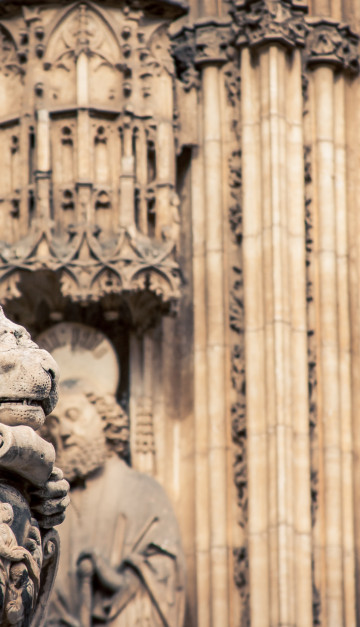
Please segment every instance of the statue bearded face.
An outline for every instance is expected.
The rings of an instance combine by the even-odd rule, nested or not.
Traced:
[[[107,452],[106,443],[102,421],[93,403],[89,401],[86,394],[80,391],[62,391],[56,410],[47,420],[48,438],[55,445],[57,465],[63,471],[65,478],[72,483],[77,479],[83,479],[104,464]]]

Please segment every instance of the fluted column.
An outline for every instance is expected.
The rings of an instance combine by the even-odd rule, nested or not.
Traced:
[[[239,35],[242,86],[241,111],[243,181],[243,254],[245,326],[247,454],[248,472],[248,527],[251,625],[312,625],[311,556],[310,477],[308,411],[304,205],[303,160],[301,66],[301,53],[297,47],[290,49],[283,29],[267,31],[264,25],[264,36],[261,41],[245,28]]]
[[[193,272],[194,298],[194,394],[195,470],[195,506],[196,528],[195,548],[196,566],[197,610],[198,627],[206,627],[210,624],[210,556],[209,552],[210,544],[209,505],[208,461],[207,457],[208,445],[207,381],[206,338],[206,297],[205,274],[205,205],[203,193],[204,167],[204,160],[203,149],[200,147],[193,150],[191,187],[192,193],[192,207],[196,207],[196,211],[192,210],[193,256]],[[199,105],[198,126],[202,134],[202,110]]]
[[[227,59],[220,45],[228,28],[228,22],[204,19],[195,24],[195,32],[198,53],[194,60],[201,74],[202,103],[200,115],[201,149],[197,152],[193,165],[192,189],[193,197],[193,228],[196,233],[193,244],[194,255],[195,341],[195,428],[196,500],[196,541],[198,608],[198,626],[229,625],[229,577],[227,499],[227,452],[226,365],[225,361],[227,316],[224,295],[224,223],[222,157],[221,66]]]
[[[359,75],[352,80],[345,80],[345,111],[346,123],[345,127],[346,141],[346,178],[348,256],[346,260],[348,264],[348,285],[350,329],[351,391],[351,430],[348,435],[349,451],[351,455],[353,488],[354,500],[352,504],[354,509],[353,518],[349,519],[354,525],[355,563],[355,585],[358,585],[358,580],[360,573],[360,502],[356,496],[359,492],[360,484],[360,431],[358,418],[360,406],[360,286],[359,278],[360,258],[359,240],[360,234],[360,180],[359,175],[360,155],[359,151],[360,141],[360,111],[358,105],[360,94],[360,79]],[[356,624],[360,624],[360,609],[359,598],[356,600]]]
[[[314,569],[315,585],[320,594],[321,620],[329,626],[342,625],[355,625],[355,557],[353,479],[353,461],[350,316],[348,285],[349,273],[347,174],[345,104],[346,71],[351,69],[354,52],[351,40],[346,40],[349,33],[344,27],[328,20],[317,20],[308,38],[307,61],[310,68],[309,103],[311,122],[307,140],[311,148],[314,177],[314,196],[313,200],[314,230],[315,308],[316,312],[315,335],[317,350],[317,374],[318,388],[317,415],[319,494],[319,506],[314,525]],[[337,47],[323,49],[322,42],[325,36],[329,42],[338,42],[341,37],[348,54],[336,54]]]
[[[250,598],[251,618],[255,626],[269,624],[269,576],[267,478],[268,470],[266,433],[265,369],[263,357],[265,353],[265,346],[262,273],[263,259],[261,230],[261,192],[259,184],[260,158],[260,132],[258,86],[254,79],[249,49],[244,48],[241,53],[241,72],[244,95],[241,106],[243,174],[243,256],[245,320],[246,372],[247,383],[246,396],[247,412],[246,416],[247,428],[249,533],[248,538],[249,550]]]

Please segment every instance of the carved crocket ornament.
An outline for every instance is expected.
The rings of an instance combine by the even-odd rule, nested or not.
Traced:
[[[43,425],[46,417],[55,407],[58,396],[58,368],[52,357],[34,343],[24,328],[9,321],[0,307],[0,624],[20,627],[30,625],[34,627],[43,624],[47,601],[54,581],[59,554],[59,538],[53,527],[63,521],[69,499],[68,494],[69,484],[63,477],[62,471],[54,467],[55,457],[54,447],[43,439],[36,431]]]

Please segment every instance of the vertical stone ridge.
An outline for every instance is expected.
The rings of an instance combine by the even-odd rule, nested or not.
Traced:
[[[323,62],[317,65],[310,76],[305,130],[312,171],[307,181],[312,193],[309,216],[312,236],[308,238],[308,313],[309,335],[309,372],[311,389],[310,414],[312,441],[313,548],[314,620],[326,621],[328,625],[355,625],[355,554],[353,486],[353,457],[350,337],[349,266],[348,224],[349,216],[346,170],[345,77],[342,73],[336,74],[334,64]]]
[[[263,48],[253,55],[245,48],[241,51],[242,91],[243,215],[243,241],[247,430],[248,438],[249,546],[251,619],[253,625],[286,624],[308,625],[312,622],[310,481],[307,370],[306,305],[304,207],[304,187],[297,173],[303,170],[302,107],[301,86],[301,58],[299,49],[289,53],[276,43]]]

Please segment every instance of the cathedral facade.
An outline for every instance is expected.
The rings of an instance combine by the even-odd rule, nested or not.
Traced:
[[[74,482],[74,501],[89,512],[101,506],[100,491],[104,496],[103,539],[110,524],[109,561],[121,563],[120,543],[131,545],[130,572],[138,570],[148,598],[130,581],[127,600],[98,603],[101,586],[116,586],[96,552],[84,555],[85,540],[79,540],[80,558],[91,559],[101,585],[94,589],[91,609],[86,585],[80,588],[79,614],[64,605],[49,615],[48,624],[91,625],[117,621],[117,626],[218,627],[349,627],[360,623],[360,0],[188,0],[82,0],[78,1],[18,0],[0,2],[0,300],[9,319],[27,327],[37,342],[58,360],[67,395],[75,391],[104,427],[103,457],[89,470],[72,458],[68,478]],[[130,533],[109,487],[131,471],[121,493],[130,504],[132,483],[141,475],[150,494],[158,494],[161,516],[150,498],[127,508],[144,526]],[[141,542],[150,530],[157,555],[140,553]],[[64,531],[63,551],[70,553],[76,521]],[[86,478],[107,463],[99,490]],[[152,566],[152,580],[136,562],[135,551]],[[157,561],[159,553],[168,557],[169,571]],[[94,522],[91,528],[95,544],[99,529]],[[57,439],[54,424],[47,437]]]

